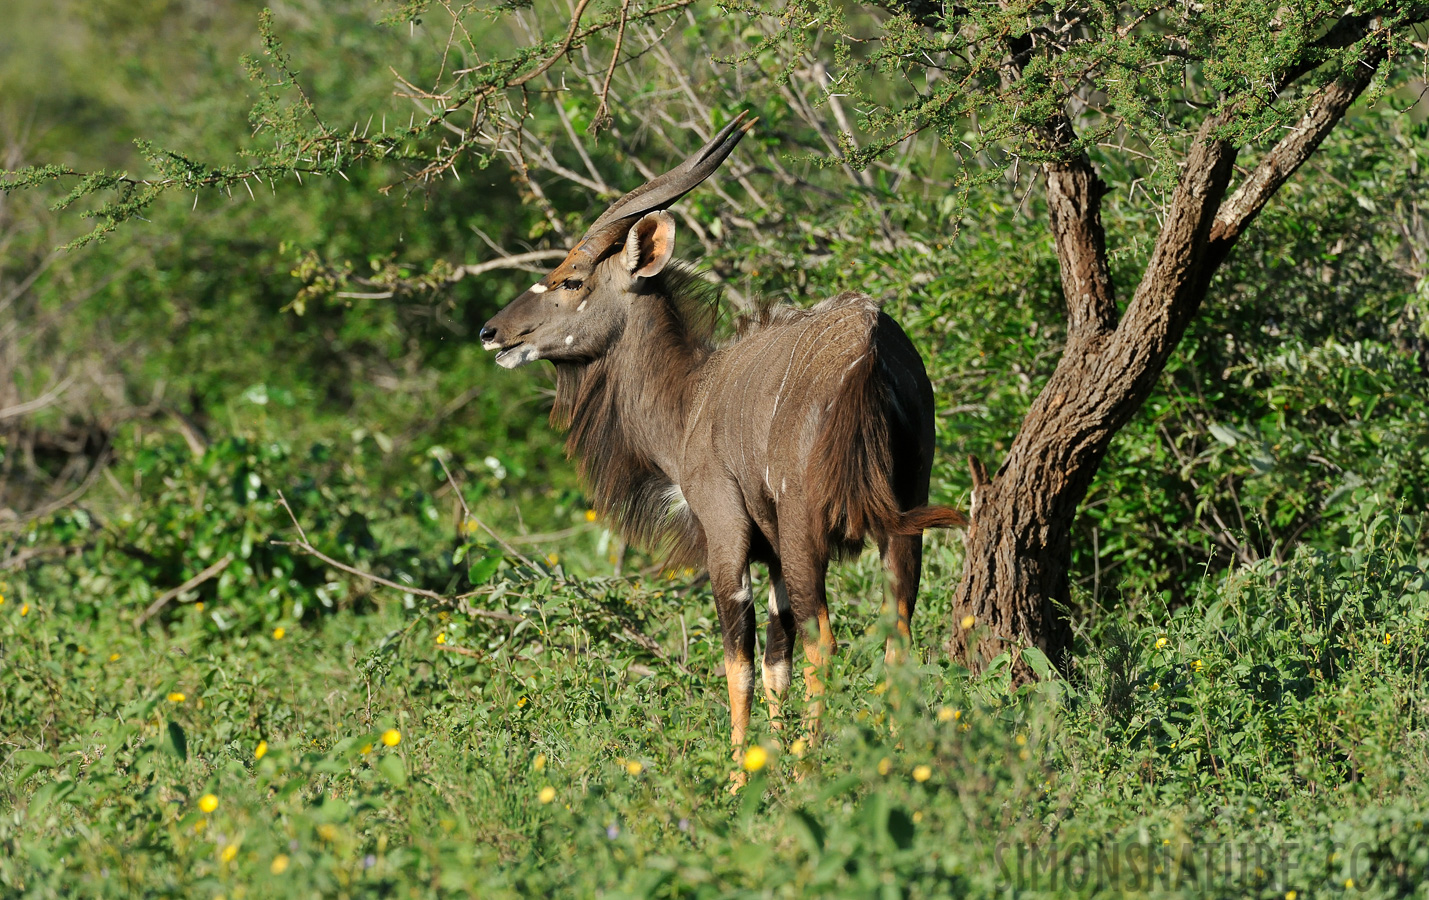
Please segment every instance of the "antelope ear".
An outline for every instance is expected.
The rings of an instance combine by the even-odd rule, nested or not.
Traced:
[[[629,230],[623,254],[623,265],[633,277],[651,277],[662,271],[670,260],[673,251],[675,224],[673,217],[666,211],[655,211],[644,216]]]

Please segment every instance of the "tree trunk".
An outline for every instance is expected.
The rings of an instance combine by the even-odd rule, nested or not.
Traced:
[[[1207,117],[1191,147],[1145,273],[1125,311],[1119,314],[1112,290],[1099,205],[1104,188],[1084,154],[1046,166],[1049,213],[1068,310],[1068,337],[1061,360],[1032,406],[996,476],[988,483],[974,461],[975,484],[964,575],[953,600],[954,632],[950,650],[977,671],[1002,652],[1010,653],[1016,683],[1034,677],[1020,651],[1028,645],[1042,650],[1064,674],[1071,665],[1070,588],[1071,531],[1076,513],[1114,437],[1143,404],[1206,294],[1214,272],[1257,213],[1312,152],[1368,84],[1383,56],[1372,53],[1354,73],[1319,90],[1297,127],[1264,157],[1232,196],[1222,203],[1234,170],[1237,148],[1216,136],[1232,111]],[[1045,134],[1050,143],[1070,146],[1071,123],[1063,119],[1050,124]]]

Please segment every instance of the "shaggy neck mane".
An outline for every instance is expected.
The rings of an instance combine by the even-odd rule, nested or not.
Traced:
[[[646,290],[630,313],[623,332],[605,355],[588,363],[557,363],[556,396],[551,418],[554,425],[570,428],[565,451],[573,458],[599,512],[613,522],[626,539],[650,548],[663,545],[670,565],[699,564],[701,555],[692,519],[679,501],[676,473],[666,470],[683,437],[688,400],[695,386],[698,370],[711,353],[717,314],[717,291],[683,265],[674,264],[647,282]]]

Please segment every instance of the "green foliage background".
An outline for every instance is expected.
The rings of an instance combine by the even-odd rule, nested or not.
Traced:
[[[1411,92],[1357,108],[1237,247],[1151,402],[1119,437],[1076,526],[1077,677],[1008,694],[1004,669],[973,679],[943,657],[962,549],[955,535],[932,539],[912,665],[883,669],[875,560],[865,557],[838,570],[831,586],[840,641],[828,738],[796,759],[789,734],[758,733],[772,761],[732,796],[712,604],[696,573],[668,573],[595,523],[546,418],[545,374],[494,368],[471,333],[533,276],[506,270],[455,280],[452,267],[490,257],[481,234],[509,248],[563,245],[557,226],[577,234],[603,200],[565,179],[545,178],[554,224],[501,159],[420,185],[402,179],[419,140],[400,129],[414,113],[392,78],[436,79],[446,41],[437,15],[353,2],[295,2],[273,9],[272,30],[323,121],[395,138],[360,166],[322,169],[158,196],[120,229],[60,254],[92,225],[50,208],[64,192],[7,190],[0,213],[4,365],[18,399],[72,376],[61,400],[2,431],[5,568],[0,620],[0,886],[7,895],[569,894],[934,896],[1029,891],[1279,896],[1355,885],[1385,897],[1421,892],[1425,874],[1423,702],[1429,594],[1423,524],[1429,454],[1426,114]],[[961,182],[929,141],[860,186],[806,158],[823,149],[779,93],[778,33],[705,9],[670,32],[745,61],[689,64],[719,85],[753,71],[741,100],[764,118],[751,143],[803,174],[802,190],[751,169],[769,204],[732,211],[707,189],[685,204],[718,240],[680,239],[731,291],[805,303],[851,287],[880,296],[926,355],[941,409],[935,499],[966,505],[965,453],[997,461],[1060,351],[1061,288],[1037,190],[994,167]],[[38,164],[111,175],[255,170],[294,95],[260,35],[260,3],[171,0],[137,3],[15,1],[0,46],[0,132],[10,170]],[[1122,297],[1133,287],[1158,226],[1140,168],[1092,147],[1108,181],[1134,187],[1107,197],[1105,215]],[[1226,878],[1168,862],[1082,877],[1085,857],[1034,884],[1016,870],[1020,851],[1056,845],[1132,858],[1223,844],[1237,857]],[[614,107],[619,133],[588,144],[597,166],[633,187],[632,153],[655,168],[690,148],[641,138],[627,111]],[[452,602],[401,594],[330,567],[292,546],[295,522],[331,557]],[[107,445],[91,479],[52,447],[94,433]],[[480,41],[526,45],[511,18],[470,16]],[[647,98],[671,93],[670,75],[643,58],[628,73]],[[560,100],[578,135],[598,116],[588,95]],[[561,134],[551,107],[537,105],[534,131]],[[226,557],[221,573],[186,591],[172,590]],[[78,502],[31,517],[78,486]],[[873,13],[848,8],[846,27],[863,28]],[[247,53],[266,66],[254,82],[239,61]]]

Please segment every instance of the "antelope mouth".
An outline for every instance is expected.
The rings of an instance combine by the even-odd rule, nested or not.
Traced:
[[[485,342],[482,347],[489,351],[498,351],[495,360],[501,367],[512,369],[540,358],[536,347],[526,342],[503,346],[494,342]]]

